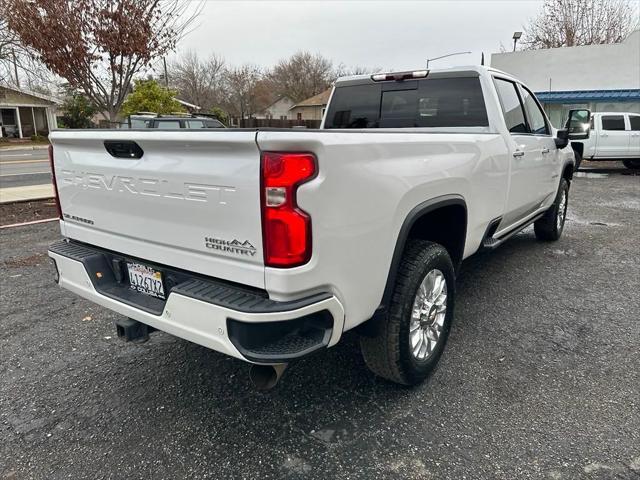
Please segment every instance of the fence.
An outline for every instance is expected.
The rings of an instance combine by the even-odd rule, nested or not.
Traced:
[[[251,118],[247,119],[236,119],[236,124],[231,126],[238,126],[242,128],[300,128],[315,129],[319,128],[321,121],[319,120],[298,120],[266,119],[262,119]]]

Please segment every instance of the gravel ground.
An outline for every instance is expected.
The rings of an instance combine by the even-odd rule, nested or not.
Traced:
[[[0,479],[109,478],[244,478],[326,479],[333,478],[497,479],[532,478],[567,479],[640,478],[640,260],[638,254],[640,227],[640,178],[613,170],[604,176],[585,174],[574,181],[569,216],[563,238],[557,243],[538,243],[529,228],[495,252],[472,257],[465,263],[460,281],[456,319],[441,365],[426,385],[408,390],[375,378],[365,368],[353,334],[336,347],[293,365],[279,386],[267,395],[255,392],[248,382],[248,365],[160,332],[142,346],[118,342],[113,326],[116,315],[56,287],[45,252],[48,244],[59,237],[54,223],[7,229],[0,232]]]

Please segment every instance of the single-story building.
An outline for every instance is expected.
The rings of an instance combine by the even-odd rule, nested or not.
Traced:
[[[292,106],[289,110],[291,118],[297,120],[320,120],[322,119],[332,91],[332,87],[320,93],[298,103]]]
[[[61,100],[42,94],[11,86],[0,86],[0,136],[14,138],[28,138],[34,135],[47,135],[50,130],[57,127],[56,111],[58,106],[62,104]]]
[[[257,119],[271,119],[288,120],[290,115],[289,111],[294,105],[296,103],[286,96],[281,96],[262,111],[252,116]]]
[[[621,43],[520,51],[494,54],[491,57],[491,66],[516,76],[530,87],[544,106],[546,112],[554,126],[560,127],[565,120],[570,109],[579,108],[587,108],[594,112],[612,111],[640,113],[640,30],[636,30]]]

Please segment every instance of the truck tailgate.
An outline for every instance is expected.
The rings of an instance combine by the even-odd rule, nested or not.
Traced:
[[[50,139],[53,145],[54,165],[63,217],[62,232],[65,236],[123,254],[182,269],[257,287],[264,288],[264,273],[260,200],[260,155],[253,131],[211,130],[196,131],[78,130],[51,132]],[[106,150],[105,142],[135,142],[144,152],[139,159],[124,155],[115,157]]]

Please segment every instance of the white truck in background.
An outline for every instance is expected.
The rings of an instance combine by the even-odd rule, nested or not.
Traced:
[[[640,114],[617,112],[598,112],[592,114],[590,125],[591,131],[590,137],[582,142],[583,146],[578,148],[582,150],[582,158],[587,160],[608,161],[622,161],[625,166],[630,169],[640,169]]]
[[[118,334],[127,339],[146,339],[150,330],[158,329],[254,364],[251,377],[261,389],[273,386],[288,362],[336,344],[347,330],[358,329],[365,362],[378,375],[401,384],[418,384],[429,375],[442,353],[452,324],[455,296],[455,278],[462,261],[481,249],[492,249],[532,223],[539,240],[558,240],[563,229],[575,159],[569,141],[588,138],[589,111],[571,111],[568,129],[554,130],[531,90],[511,76],[496,70],[476,66],[437,70],[344,77],[337,81],[320,130],[227,129],[191,131],[123,130],[54,131],[50,136],[53,173],[60,210],[62,240],[49,247],[60,286],[125,316],[117,322]]]

